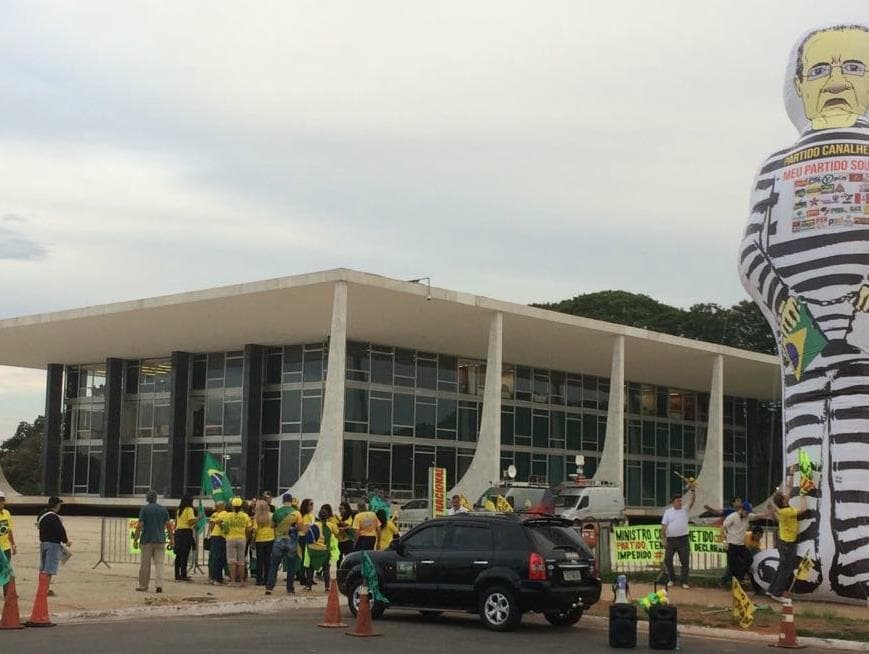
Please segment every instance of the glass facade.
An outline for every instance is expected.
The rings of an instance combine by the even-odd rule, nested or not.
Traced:
[[[319,434],[329,350],[324,342],[309,344],[267,348],[264,354],[262,408],[262,423],[260,487],[275,492],[293,486],[306,468],[315,451]]]
[[[66,371],[62,433],[61,483],[60,488],[62,493],[73,494],[96,494],[100,493],[101,468],[103,455],[106,372],[105,364],[67,366]]]
[[[424,352],[368,343],[347,342],[345,405],[345,437],[343,459],[343,487],[347,495],[356,496],[375,489],[383,490],[396,498],[425,497],[428,484],[428,468],[434,466],[446,468],[448,485],[455,483],[470,466],[479,432],[485,371],[485,362],[449,355]]]
[[[351,498],[378,488],[397,499],[425,496],[430,466],[446,467],[449,486],[459,481],[471,464],[479,437],[486,373],[486,361],[351,340],[347,342],[342,490]],[[606,440],[610,385],[608,378],[507,363],[501,369],[501,470],[515,464],[519,481],[563,482],[575,471],[575,454],[585,455],[585,476],[593,476]],[[709,393],[630,382],[625,387],[625,496],[629,507],[661,507],[683,486],[676,473],[689,477],[699,472],[705,450]],[[328,357],[327,342],[263,347],[261,409],[261,441],[259,487],[276,491],[292,487],[306,470],[319,440]],[[191,355],[188,384],[185,489],[197,495],[205,450],[224,461],[233,482],[242,478],[243,384],[246,361],[242,350]],[[119,494],[136,496],[151,488],[168,493],[172,371],[170,358],[124,361],[120,425]],[[724,401],[724,497],[739,495],[758,502],[775,485],[781,463],[780,404],[725,396]],[[105,365],[72,365],[66,368],[61,449],[61,493],[99,494],[104,447]]]
[[[124,362],[124,376],[123,401],[121,411],[120,446],[119,493],[123,495],[140,494],[152,489],[164,495],[168,490],[169,457],[168,448],[171,410],[170,401],[172,372],[170,359],[132,360]]]

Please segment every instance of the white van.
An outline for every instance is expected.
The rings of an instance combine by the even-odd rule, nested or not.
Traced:
[[[556,515],[573,521],[578,524],[590,519],[596,519],[602,521],[621,521],[625,519],[625,507],[624,498],[620,487],[611,485],[591,485],[583,486],[565,485],[556,489],[555,504],[555,511]]]

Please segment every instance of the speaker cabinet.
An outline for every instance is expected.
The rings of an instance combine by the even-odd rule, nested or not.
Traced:
[[[661,606],[652,606],[649,612],[649,649],[663,649],[672,650],[677,647],[677,612],[676,607],[667,605]]]
[[[609,646],[613,648],[632,648],[636,647],[637,639],[637,607],[633,604],[612,604],[609,608]]]

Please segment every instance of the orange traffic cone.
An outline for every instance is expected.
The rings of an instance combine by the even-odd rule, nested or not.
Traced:
[[[20,629],[24,628],[20,620],[17,595],[14,578],[12,578],[4,588],[5,595],[2,616],[0,620],[0,629]]]
[[[340,602],[338,594],[337,581],[331,581],[324,621],[317,626],[328,628],[343,628],[348,626],[341,621]]]
[[[380,636],[381,634],[373,632],[373,629],[368,590],[364,585],[360,590],[360,596],[359,607],[357,612],[355,628],[353,632],[346,632],[347,635],[358,637],[365,637]]]
[[[804,645],[800,645],[797,638],[794,620],[792,601],[790,596],[790,592],[786,591],[783,594],[783,603],[778,642],[768,646],[775,647],[797,649],[806,647]]]
[[[29,627],[50,627],[55,625],[50,619],[48,611],[48,603],[47,599],[50,577],[47,573],[40,572],[37,591],[30,619],[25,624]]]

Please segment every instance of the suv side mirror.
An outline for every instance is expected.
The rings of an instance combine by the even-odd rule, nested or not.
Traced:
[[[397,540],[393,540],[390,544],[390,549],[395,551],[400,554],[403,554],[403,548],[401,545],[400,541],[396,539]]]

